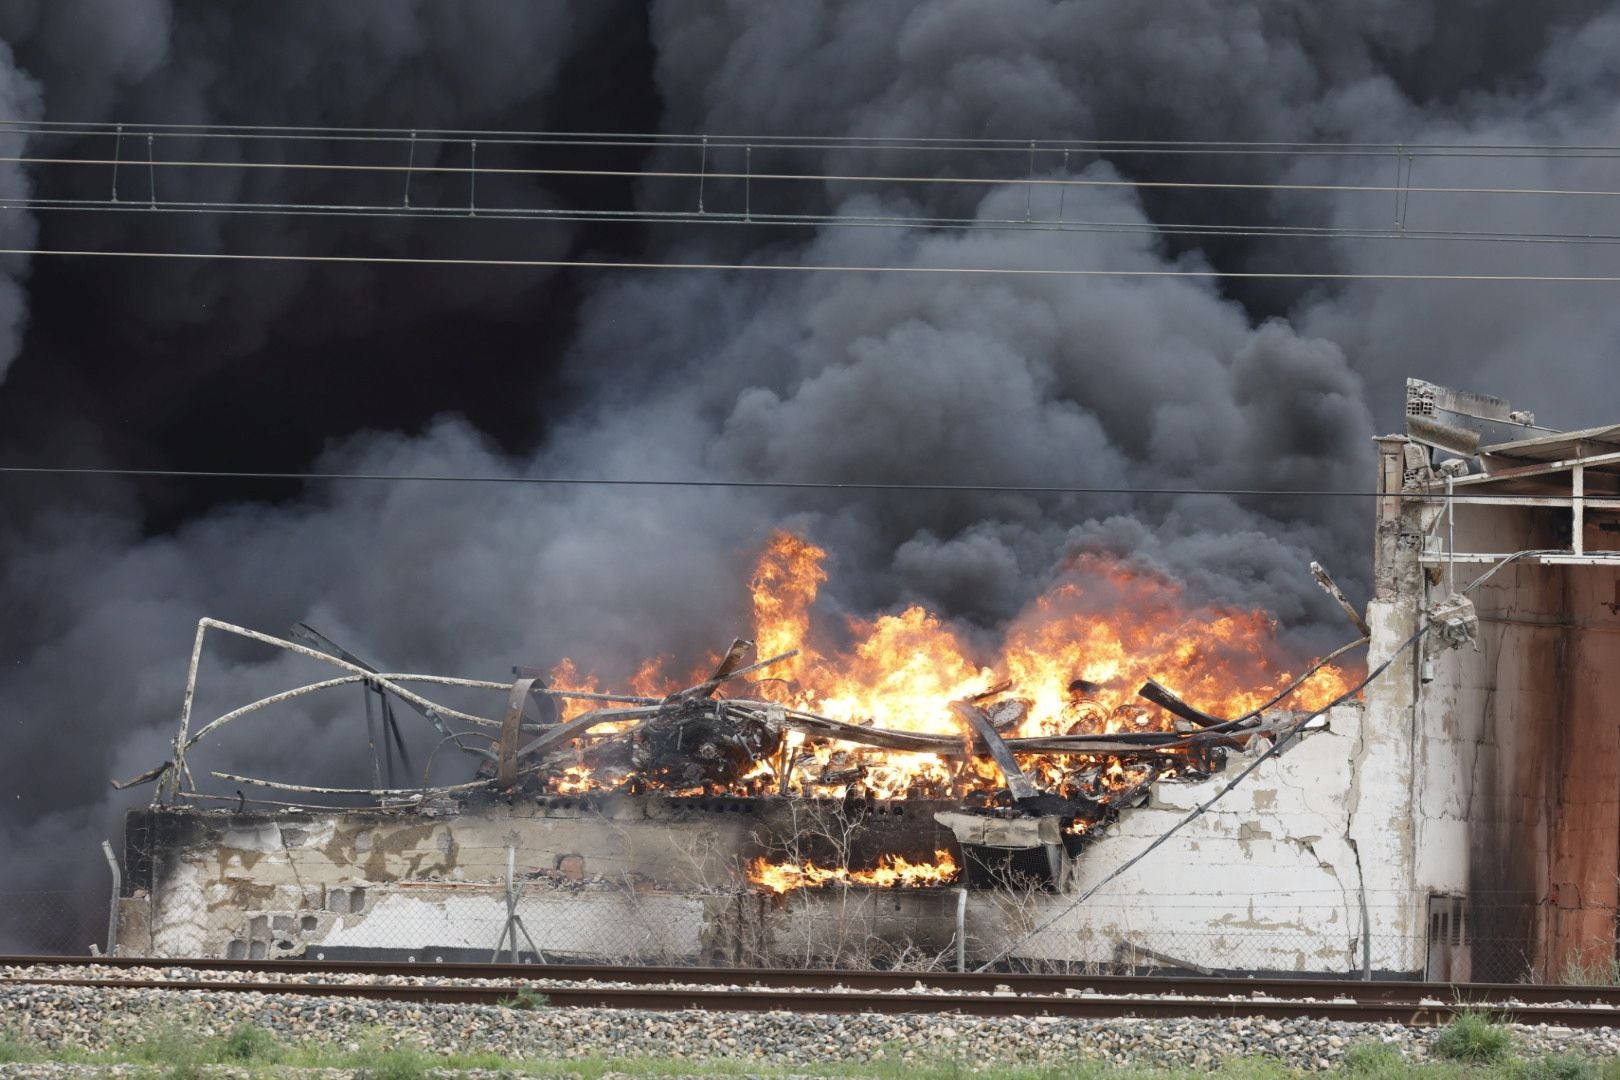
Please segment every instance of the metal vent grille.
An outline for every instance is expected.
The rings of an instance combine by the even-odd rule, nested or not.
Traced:
[[[1467,897],[1447,896],[1430,896],[1428,903],[1428,956],[1425,975],[1433,981],[1468,981],[1472,968],[1472,916]]]

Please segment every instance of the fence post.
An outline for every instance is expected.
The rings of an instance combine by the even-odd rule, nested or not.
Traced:
[[[121,894],[121,873],[119,864],[112,847],[109,841],[104,840],[101,846],[111,871],[112,884],[109,908],[106,955],[111,956],[115,955],[117,940],[118,918],[118,907]]]
[[[956,971],[961,972],[966,972],[965,915],[968,896],[966,886],[958,886],[957,891],[957,898],[955,922],[956,940]]]

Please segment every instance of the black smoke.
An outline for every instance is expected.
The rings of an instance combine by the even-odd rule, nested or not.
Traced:
[[[685,271],[622,273],[38,259],[0,266],[0,456],[8,463],[452,474],[1178,488],[1366,489],[1372,433],[1395,426],[1399,379],[1413,373],[1507,395],[1564,425],[1613,419],[1613,348],[1620,324],[1604,286]],[[919,599],[992,636],[1074,551],[1104,550],[1174,573],[1200,598],[1266,606],[1306,650],[1330,645],[1343,628],[1304,570],[1317,557],[1364,596],[1371,521],[1363,501],[1296,498],[887,493],[355,483],[233,485],[5,478],[0,536],[1,890],[98,884],[97,843],[145,793],[109,797],[105,784],[166,757],[197,617],[208,614],[274,632],[302,619],[386,666],[490,678],[569,655],[613,678],[647,654],[703,655],[743,625],[745,557],[773,525],[804,527],[833,553],[832,606],[861,613]],[[0,111],[21,119],[784,136],[1614,145],[1619,18],[1598,4],[1183,4],[1172,14],[1138,5],[1061,2],[531,4],[439,1],[264,5],[59,2],[0,8]],[[1127,231],[1029,232],[991,224],[1055,211],[1050,188],[835,182],[789,186],[713,184],[707,206],[868,216],[957,216],[969,228],[518,224],[491,221],[4,211],[5,247],[613,258],[944,267],[1613,273],[1610,246],[1274,237],[1265,226],[1386,227],[1396,213],[1393,196],[1124,186],[1069,189],[1064,219],[1107,221]],[[1212,153],[1194,157],[1096,151],[1039,159],[1038,176],[1115,181],[1386,183],[1389,157]],[[223,738],[202,766],[337,784],[369,779],[356,701],[336,697]],[[1617,233],[1614,210],[1587,199],[1412,195],[1401,212],[1413,229]],[[1017,177],[1005,154],[762,148],[760,170]],[[1609,158],[1421,160],[1412,182],[1432,186],[1615,187]],[[491,179],[488,199],[666,210],[693,197],[689,184]],[[395,197],[350,179],[224,169],[187,181],[186,196],[215,201]],[[205,662],[200,717],[313,676],[312,665],[227,646]],[[111,179],[9,167],[0,192],[96,198]],[[99,157],[106,135],[30,138],[30,151]],[[189,140],[174,154],[290,154],[288,146]],[[1170,227],[1193,221],[1253,224],[1255,236],[1200,237]],[[632,157],[632,169],[693,166],[685,147]],[[180,181],[120,172],[121,199]],[[470,148],[446,140],[422,144],[427,160],[458,164]],[[337,160],[342,144],[309,143],[297,160]],[[449,204],[462,193],[446,181],[416,196]],[[89,923],[44,943],[81,950]]]

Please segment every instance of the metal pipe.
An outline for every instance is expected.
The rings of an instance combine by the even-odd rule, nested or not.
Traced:
[[[171,794],[179,792],[181,779],[185,772],[184,752],[189,743],[187,739],[204,637],[209,620],[204,619],[199,622],[190,659],[179,727],[174,741],[173,774],[168,780],[160,784],[155,794],[160,799],[165,787],[170,787]]]
[[[106,956],[114,956],[117,944],[118,911],[121,894],[121,871],[117,858],[109,841],[104,840],[101,846],[111,871],[112,885],[107,934]]]
[[[1572,546],[1572,553],[1578,556],[1583,554],[1585,549],[1584,534],[1585,523],[1584,478],[1584,465],[1577,464],[1571,468]]]
[[[957,891],[957,901],[955,919],[956,953],[956,971],[961,972],[966,972],[965,918],[967,899],[967,890],[965,886],[958,886]]]
[[[1448,475],[1446,479],[1447,511],[1448,526],[1447,577],[1448,590],[1452,592],[1456,592],[1455,561],[1456,548],[1455,533],[1455,513],[1454,478]]]
[[[371,688],[367,685],[363,690],[368,741],[368,747],[370,751],[371,767],[374,789],[383,787],[380,767],[378,759],[376,741],[376,723],[374,713],[374,707]]]
[[[212,777],[237,783],[249,784],[275,790],[322,794],[419,797],[429,792],[440,793],[473,790],[488,786],[491,781],[481,780],[430,788],[395,788],[373,789],[328,787],[294,784],[262,779],[221,771],[211,771]]]
[[[217,717],[188,738],[185,745],[189,748],[215,729],[248,713],[313,692],[350,684],[384,681],[391,686],[396,682],[423,682],[449,686],[472,685],[478,688],[509,690],[509,684],[488,683],[437,676],[403,673],[371,673],[373,674],[343,676],[310,684],[263,698]],[[465,718],[466,714],[458,713],[443,706],[434,705],[441,711],[458,718]],[[490,721],[474,718],[479,723],[485,726],[499,726]]]
[[[517,961],[517,933],[515,924],[516,904],[516,895],[514,889],[516,843],[510,839],[506,845],[507,859],[505,887],[506,919],[501,939],[498,942],[492,960],[497,959],[503,943],[507,946],[508,954],[507,962],[514,965]]]
[[[418,694],[399,686],[387,676],[371,671],[360,665],[353,664],[323,652],[274,636],[211,618],[199,619],[199,636],[204,628],[217,629],[332,665],[356,675],[361,675],[383,687],[402,699],[472,723],[490,727],[499,727],[499,722],[441,707]],[[468,685],[470,680],[456,680],[450,685]],[[489,685],[493,688],[507,689],[507,684],[477,684]],[[443,677],[425,678],[421,681],[441,681]],[[200,640],[197,648],[200,652]]]

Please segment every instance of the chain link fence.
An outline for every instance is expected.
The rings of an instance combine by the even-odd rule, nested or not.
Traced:
[[[542,866],[526,865],[513,845],[456,849],[452,872],[417,866],[406,880],[358,879],[369,852],[344,852],[342,883],[320,876],[321,858],[278,856],[170,875],[156,897],[137,881],[125,881],[118,900],[110,867],[101,887],[0,890],[0,954],[83,955],[108,949],[111,914],[117,914],[119,953],[171,958],[375,960],[859,968],[949,970],[993,960],[998,968],[1099,973],[1410,977],[1462,982],[1620,983],[1613,910],[1565,910],[1527,892],[1477,893],[1470,897],[1348,891],[1098,895],[1079,905],[1075,895],[1043,887],[882,889],[840,884],[775,893],[748,882],[744,866],[732,862],[720,873],[694,849],[687,868],[672,862],[658,879],[635,873],[587,873],[583,856],[562,855]]]
[[[1467,921],[1432,919],[1409,933],[1375,932],[1362,940],[1355,910],[1341,910],[1322,927],[1217,925],[1178,918],[1179,898],[1153,898],[1161,903],[1098,903],[1037,929],[1065,897],[950,888],[891,890],[838,886],[773,895],[750,888],[676,889],[633,878],[614,881],[571,877],[566,871],[519,875],[510,890],[504,881],[327,886],[215,884],[168,892],[157,902],[139,894],[121,900],[120,953],[169,957],[360,959],[444,962],[594,963],[612,965],[819,966],[943,971],[976,964],[1029,935],[997,968],[1084,973],[1411,977],[1484,982],[1615,982],[1613,959],[1548,967],[1534,909],[1472,910]],[[36,955],[82,955],[106,948],[109,890],[0,891],[0,951]],[[1229,898],[1234,925],[1257,902],[1275,906],[1284,897]],[[1526,926],[1519,936],[1474,936],[1473,925]],[[1368,909],[1374,927],[1391,924],[1399,908],[1389,905]]]
[[[31,890],[0,890],[0,953],[51,955],[84,955],[94,949],[105,950],[108,941],[110,888],[95,889]]]

